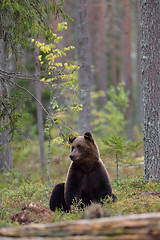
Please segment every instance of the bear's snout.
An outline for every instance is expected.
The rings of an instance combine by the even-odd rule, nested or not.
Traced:
[[[72,161],[74,159],[74,155],[72,154],[69,155],[69,156]]]

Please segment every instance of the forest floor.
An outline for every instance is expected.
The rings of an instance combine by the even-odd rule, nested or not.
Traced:
[[[45,167],[42,171],[40,168],[40,160],[38,147],[38,143],[32,142],[21,149],[17,150],[17,144],[12,144],[13,154],[13,169],[2,173],[0,173],[0,227],[13,227],[22,224],[27,224],[31,222],[42,223],[64,221],[79,219],[83,218],[85,210],[79,211],[75,205],[70,213],[65,213],[58,211],[54,213],[49,210],[49,200],[52,189],[54,185],[60,182],[64,182],[66,177],[67,171],[70,164],[69,156],[69,149],[65,149],[51,143],[50,175],[51,181],[51,187],[49,184],[47,177],[47,171]],[[116,166],[114,158],[107,156],[100,147],[101,157],[108,170],[111,180],[113,191],[118,197],[118,201],[111,203],[105,201],[102,209],[105,213],[105,216],[110,216],[156,212],[160,212],[160,181],[155,181],[145,182],[143,178],[143,170],[144,166],[143,161],[143,156],[138,153],[128,159],[128,157],[125,162],[120,162],[119,175],[118,181],[116,178]]]

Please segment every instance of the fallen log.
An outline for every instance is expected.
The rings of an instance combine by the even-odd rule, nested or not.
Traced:
[[[25,240],[30,239],[42,240],[43,239],[48,240],[52,239],[57,240],[93,240],[151,240],[160,240],[160,213],[147,213],[145,214],[133,215],[121,216],[88,220],[79,220],[67,222],[63,222],[47,224],[32,224],[21,227],[11,228],[4,228],[0,229],[0,239],[6,240],[25,239]]]

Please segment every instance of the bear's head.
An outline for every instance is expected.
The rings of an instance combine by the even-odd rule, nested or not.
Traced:
[[[74,137],[73,135],[69,135],[69,141],[71,144],[71,152],[70,156],[69,156],[72,161],[77,163],[86,162],[92,162],[98,161],[99,157],[100,159],[99,152],[98,148],[90,132],[86,132],[83,136]]]

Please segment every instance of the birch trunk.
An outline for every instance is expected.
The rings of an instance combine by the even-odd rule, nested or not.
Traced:
[[[160,178],[160,4],[159,0],[153,0],[155,1],[147,0],[140,0],[140,29],[141,51],[141,62],[142,80],[143,102],[143,118],[144,148],[144,174],[146,179],[148,180],[152,178]]]

